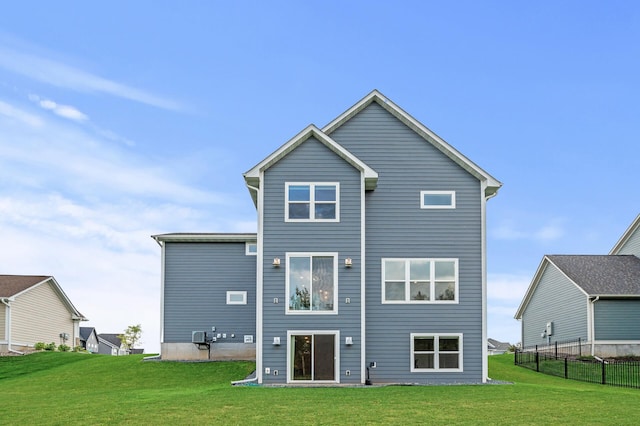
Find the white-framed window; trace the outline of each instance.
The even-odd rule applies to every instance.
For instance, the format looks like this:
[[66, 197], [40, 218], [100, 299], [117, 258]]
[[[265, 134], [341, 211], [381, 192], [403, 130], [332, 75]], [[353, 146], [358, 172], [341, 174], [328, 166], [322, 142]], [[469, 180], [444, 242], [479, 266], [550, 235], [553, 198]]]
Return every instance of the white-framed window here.
[[287, 253], [286, 258], [287, 275], [286, 273], [287, 314], [337, 314], [338, 274], [337, 261], [338, 253]]
[[257, 255], [257, 243], [253, 242], [246, 242], [245, 245], [245, 254], [248, 255]]
[[247, 303], [247, 291], [227, 291], [226, 294], [226, 303], [229, 305], [246, 305]]
[[420, 205], [421, 209], [456, 209], [456, 195], [455, 191], [420, 191]]
[[302, 183], [288, 182], [285, 185], [285, 221], [290, 222], [307, 222], [311, 221], [320, 222], [339, 222], [339, 183], [335, 182]]
[[454, 372], [459, 372], [463, 371], [463, 335], [460, 333], [410, 333], [410, 339], [411, 361], [411, 372], [451, 371]]
[[399, 258], [382, 258], [382, 303], [458, 303], [458, 259]]
[[295, 383], [314, 382], [335, 383], [339, 382], [340, 360], [339, 348], [340, 334], [339, 330], [287, 330], [287, 383]]

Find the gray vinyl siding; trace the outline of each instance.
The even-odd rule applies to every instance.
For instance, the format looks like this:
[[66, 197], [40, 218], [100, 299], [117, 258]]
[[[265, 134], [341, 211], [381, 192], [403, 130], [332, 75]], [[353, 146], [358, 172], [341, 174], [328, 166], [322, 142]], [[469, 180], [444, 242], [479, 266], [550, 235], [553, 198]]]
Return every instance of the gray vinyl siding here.
[[547, 265], [531, 298], [522, 316], [523, 332], [523, 346], [544, 345], [548, 340], [540, 335], [545, 330], [547, 322], [553, 322], [553, 334], [550, 342], [578, 339], [587, 340], [588, 334], [587, 326], [588, 297], [552, 264]]
[[640, 341], [640, 309], [640, 300], [618, 299], [600, 299], [594, 303], [595, 331], [595, 340], [631, 340]]
[[4, 341], [6, 338], [6, 307], [4, 304], [0, 303], [0, 342]]
[[[361, 197], [361, 173], [314, 138], [310, 138], [265, 172], [264, 184], [263, 233], [264, 268], [263, 295], [263, 367], [278, 370], [279, 375], [263, 375], [264, 383], [282, 383], [286, 381], [287, 330], [339, 330], [340, 342], [335, 354], [340, 360], [340, 383], [360, 383], [360, 279]], [[338, 314], [305, 314], [287, 315], [288, 297], [286, 293], [286, 254], [296, 252], [325, 252], [338, 253]], [[340, 222], [285, 222], [285, 182], [340, 182]], [[353, 260], [353, 268], [344, 268], [344, 260], [347, 256]], [[348, 347], [343, 344], [347, 336], [353, 337], [354, 344]], [[281, 259], [281, 266], [275, 269], [271, 263], [276, 257]], [[281, 345], [275, 347], [272, 343], [275, 336], [281, 337]], [[345, 376], [345, 370], [351, 370], [351, 376]], [[347, 297], [351, 299], [349, 304], [344, 303]], [[278, 298], [279, 303], [274, 303], [274, 298]]]
[[[164, 343], [178, 343], [191, 342], [192, 331], [206, 331], [210, 335], [212, 327], [216, 326], [216, 333], [227, 333], [227, 339], [217, 340], [222, 343], [243, 343], [243, 335], [255, 335], [256, 313], [255, 299], [256, 277], [256, 256], [246, 256], [244, 242], [206, 243], [191, 243], [165, 243], [164, 316]], [[247, 305], [226, 305], [226, 291], [247, 291]]]
[[634, 256], [640, 257], [640, 227], [638, 227], [625, 243], [616, 253], [620, 255], [629, 254], [636, 255]]
[[[366, 363], [376, 362], [377, 368], [371, 370], [372, 382], [477, 382], [482, 380], [482, 351], [485, 344], [482, 340], [482, 289], [481, 186], [478, 180], [376, 103], [373, 103], [329, 135], [379, 174], [378, 187], [366, 196]], [[382, 304], [381, 258], [456, 258], [459, 262], [459, 304]], [[463, 372], [411, 372], [410, 333], [463, 333]], [[452, 190], [456, 192], [456, 209], [420, 209], [420, 193], [424, 190]]]

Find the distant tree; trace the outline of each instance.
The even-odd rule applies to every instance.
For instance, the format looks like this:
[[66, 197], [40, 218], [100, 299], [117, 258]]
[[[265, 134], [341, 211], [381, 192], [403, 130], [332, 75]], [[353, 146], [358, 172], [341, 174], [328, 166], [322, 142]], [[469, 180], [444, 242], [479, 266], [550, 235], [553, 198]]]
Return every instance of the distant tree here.
[[124, 333], [125, 334], [118, 335], [118, 337], [126, 348], [130, 350], [135, 348], [135, 347], [140, 341], [142, 333], [141, 324], [134, 325], [128, 326]]

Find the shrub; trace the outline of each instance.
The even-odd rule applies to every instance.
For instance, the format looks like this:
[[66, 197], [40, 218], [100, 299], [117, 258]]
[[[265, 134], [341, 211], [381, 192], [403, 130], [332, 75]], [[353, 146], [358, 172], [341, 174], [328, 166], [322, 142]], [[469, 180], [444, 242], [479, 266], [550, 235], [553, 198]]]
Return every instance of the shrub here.
[[62, 344], [58, 346], [58, 351], [63, 352], [67, 352], [71, 350], [70, 346], [63, 344]]
[[82, 346], [78, 345], [73, 348], [73, 352], [84, 352], [86, 351]]
[[45, 345], [45, 348], [43, 348], [47, 351], [54, 351], [56, 350], [56, 346], [55, 342], [51, 342], [50, 344]]
[[43, 342], [37, 342], [36, 344], [35, 342], [34, 348], [35, 350], [39, 350], [39, 351], [47, 349], [46, 348], [46, 344]]

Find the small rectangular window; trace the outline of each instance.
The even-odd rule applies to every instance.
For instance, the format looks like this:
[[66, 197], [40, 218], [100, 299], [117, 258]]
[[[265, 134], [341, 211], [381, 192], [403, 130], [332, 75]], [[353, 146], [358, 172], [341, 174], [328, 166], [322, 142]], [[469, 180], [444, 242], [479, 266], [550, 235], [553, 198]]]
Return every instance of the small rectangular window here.
[[226, 303], [230, 305], [232, 304], [243, 305], [247, 304], [247, 292], [245, 291], [227, 291], [226, 296]]
[[442, 334], [438, 333], [430, 334], [411, 333], [411, 372], [418, 372], [441, 371], [463, 371], [462, 354], [462, 334], [457, 333], [447, 334]]
[[286, 183], [285, 220], [289, 222], [300, 221], [320, 221], [335, 222], [339, 221], [339, 183]]
[[257, 243], [247, 242], [245, 243], [246, 255], [257, 255]]
[[454, 209], [456, 206], [456, 202], [455, 191], [420, 191], [421, 203], [421, 209]]

